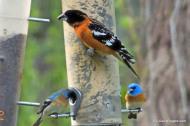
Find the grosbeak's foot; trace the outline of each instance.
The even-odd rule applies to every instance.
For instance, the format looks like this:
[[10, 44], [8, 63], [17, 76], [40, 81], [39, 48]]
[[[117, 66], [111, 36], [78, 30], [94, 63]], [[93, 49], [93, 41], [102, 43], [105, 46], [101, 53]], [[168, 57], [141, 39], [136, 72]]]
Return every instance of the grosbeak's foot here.
[[93, 57], [95, 53], [95, 49], [94, 48], [90, 48], [88, 49], [87, 50], [87, 55], [92, 57], [92, 55]]

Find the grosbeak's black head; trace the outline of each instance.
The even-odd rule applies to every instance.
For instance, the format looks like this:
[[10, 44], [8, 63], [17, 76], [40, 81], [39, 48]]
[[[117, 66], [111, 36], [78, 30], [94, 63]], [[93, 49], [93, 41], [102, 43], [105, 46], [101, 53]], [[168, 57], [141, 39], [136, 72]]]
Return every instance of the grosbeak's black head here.
[[59, 16], [58, 17], [59, 20], [64, 20], [65, 21], [72, 26], [73, 26], [77, 23], [79, 23], [85, 20], [86, 17], [88, 17], [87, 14], [86, 14], [79, 10], [67, 10], [67, 11]]

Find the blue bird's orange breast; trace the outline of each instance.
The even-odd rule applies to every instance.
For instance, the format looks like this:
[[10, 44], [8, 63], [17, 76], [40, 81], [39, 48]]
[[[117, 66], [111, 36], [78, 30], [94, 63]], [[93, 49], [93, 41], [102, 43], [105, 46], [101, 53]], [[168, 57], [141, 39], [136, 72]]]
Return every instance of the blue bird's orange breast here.
[[146, 100], [146, 99], [144, 95], [145, 94], [140, 94], [136, 96], [132, 96], [127, 94], [125, 97], [126, 103], [126, 107], [129, 109], [135, 109], [141, 107]]
[[136, 96], [126, 95], [125, 98], [126, 102], [145, 102], [146, 99], [145, 98], [144, 94], [140, 94]]

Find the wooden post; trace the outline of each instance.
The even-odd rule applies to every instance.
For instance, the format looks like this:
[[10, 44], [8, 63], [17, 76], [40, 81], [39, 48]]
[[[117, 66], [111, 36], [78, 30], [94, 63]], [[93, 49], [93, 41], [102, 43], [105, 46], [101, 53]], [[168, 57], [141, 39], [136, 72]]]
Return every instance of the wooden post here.
[[[64, 27], [65, 44], [66, 52], [66, 57], [68, 77], [69, 87], [75, 87], [81, 90], [83, 94], [83, 98], [80, 109], [77, 116], [76, 121], [72, 120], [72, 125], [83, 126], [91, 126], [106, 125], [113, 126], [121, 124], [121, 111], [120, 96], [119, 98], [120, 92], [120, 87], [118, 67], [117, 61], [114, 57], [110, 56], [103, 56], [95, 53], [95, 56], [91, 57], [86, 54], [86, 49], [83, 45], [77, 38], [72, 28], [65, 22]], [[92, 17], [97, 19], [105, 24], [109, 28], [115, 32], [115, 19], [114, 4], [113, 0], [62, 0], [63, 11], [70, 9], [78, 9], [83, 11]]]
[[24, 50], [26, 41], [26, 37], [28, 28], [28, 23], [27, 18], [29, 17], [30, 7], [31, 0], [0, 0], [0, 126], [16, 126], [16, 119], [17, 112], [16, 101], [18, 100], [19, 94], [19, 86], [21, 75], [22, 62], [24, 54]]

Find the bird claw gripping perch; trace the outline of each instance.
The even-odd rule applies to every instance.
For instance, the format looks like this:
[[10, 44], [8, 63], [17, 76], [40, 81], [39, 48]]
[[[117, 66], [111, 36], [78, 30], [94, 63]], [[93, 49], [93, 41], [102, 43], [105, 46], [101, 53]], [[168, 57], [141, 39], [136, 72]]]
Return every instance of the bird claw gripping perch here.
[[93, 57], [95, 53], [95, 49], [93, 48], [88, 48], [86, 51], [87, 55], [91, 57]]
[[69, 98], [69, 103], [71, 108], [71, 112], [64, 113], [60, 114], [62, 113], [57, 113], [55, 112], [50, 114], [49, 117], [55, 118], [59, 118], [63, 117], [67, 118], [68, 117], [72, 117], [74, 121], [75, 120], [76, 120], [77, 113], [80, 107], [80, 106], [82, 99], [82, 94], [78, 89], [74, 88], [70, 88], [69, 90], [71, 90], [73, 94], [72, 95], [73, 98], [71, 98], [73, 99]]

